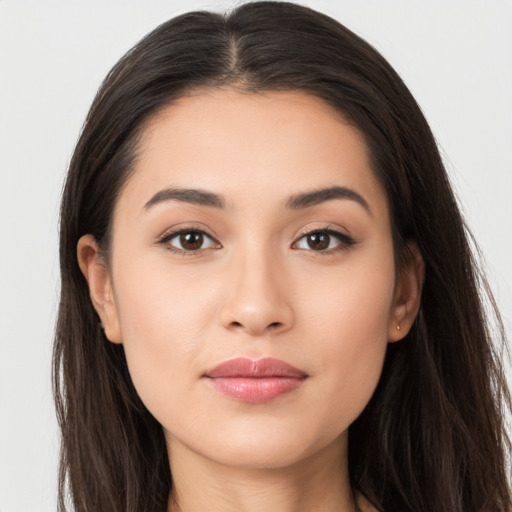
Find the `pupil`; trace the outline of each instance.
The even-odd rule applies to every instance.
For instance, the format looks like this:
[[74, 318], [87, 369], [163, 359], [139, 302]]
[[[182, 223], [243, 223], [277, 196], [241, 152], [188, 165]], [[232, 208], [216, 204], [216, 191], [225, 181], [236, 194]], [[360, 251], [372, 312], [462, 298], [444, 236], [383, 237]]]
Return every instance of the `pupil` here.
[[325, 233], [314, 233], [309, 235], [308, 236], [308, 244], [311, 249], [316, 250], [323, 250], [329, 247], [330, 238], [329, 235]]
[[189, 233], [184, 233], [180, 235], [180, 242], [183, 248], [187, 250], [197, 250], [202, 246], [203, 242], [203, 237], [202, 233], [196, 232], [187, 232]]

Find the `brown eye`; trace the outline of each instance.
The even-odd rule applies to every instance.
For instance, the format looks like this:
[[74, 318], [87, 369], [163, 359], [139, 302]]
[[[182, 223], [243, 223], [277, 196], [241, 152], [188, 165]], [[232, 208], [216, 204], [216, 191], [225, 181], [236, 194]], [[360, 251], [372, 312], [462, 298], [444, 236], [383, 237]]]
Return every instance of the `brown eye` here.
[[184, 250], [190, 251], [194, 251], [200, 249], [203, 244], [204, 238], [203, 234], [200, 232], [194, 231], [192, 232], [180, 233], [179, 239], [181, 246]]
[[207, 234], [201, 230], [187, 229], [179, 230], [165, 236], [160, 240], [160, 244], [175, 252], [182, 253], [193, 253], [207, 249], [215, 248], [219, 248], [220, 244], [215, 241]]
[[340, 250], [347, 249], [355, 244], [357, 242], [348, 235], [332, 229], [324, 229], [308, 232], [301, 237], [293, 244], [293, 248], [318, 252], [322, 252], [328, 254]]
[[329, 234], [322, 232], [316, 232], [318, 233], [313, 233], [306, 236], [306, 242], [310, 249], [318, 251], [328, 249], [330, 242], [331, 238]]

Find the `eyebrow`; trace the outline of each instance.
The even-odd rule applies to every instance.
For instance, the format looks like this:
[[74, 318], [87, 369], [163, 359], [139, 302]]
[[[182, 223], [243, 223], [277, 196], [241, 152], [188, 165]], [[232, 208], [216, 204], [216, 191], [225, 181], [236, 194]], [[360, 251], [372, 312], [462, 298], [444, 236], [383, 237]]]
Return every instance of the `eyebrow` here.
[[[337, 199], [354, 201], [359, 204], [371, 215], [372, 213], [369, 205], [365, 199], [359, 194], [353, 190], [345, 187], [335, 186], [298, 194], [290, 197], [286, 204], [286, 208], [292, 210], [299, 210], [314, 206], [328, 201]], [[144, 206], [145, 211], [160, 203], [172, 200], [221, 209], [225, 208], [226, 201], [223, 197], [217, 194], [205, 191], [194, 189], [169, 188], [157, 192]]]
[[359, 204], [372, 216], [371, 208], [365, 199], [359, 194], [353, 190], [345, 187], [333, 186], [334, 187], [325, 188], [292, 196], [288, 201], [286, 207], [293, 210], [303, 209], [320, 204], [324, 202], [336, 199], [351, 200]]
[[225, 200], [219, 195], [209, 192], [193, 189], [184, 189], [168, 188], [158, 192], [145, 204], [144, 209], [147, 210], [160, 203], [171, 200], [184, 202], [203, 206], [207, 206], [221, 209], [225, 207]]

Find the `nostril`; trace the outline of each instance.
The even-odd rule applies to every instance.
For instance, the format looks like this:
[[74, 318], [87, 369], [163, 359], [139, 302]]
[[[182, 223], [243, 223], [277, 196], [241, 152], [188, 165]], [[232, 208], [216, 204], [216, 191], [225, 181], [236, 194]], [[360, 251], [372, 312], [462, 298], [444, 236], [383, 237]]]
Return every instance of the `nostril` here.
[[[271, 322], [273, 323], [268, 324], [267, 329], [272, 330], [279, 328], [283, 325], [282, 322]], [[244, 326], [241, 322], [235, 321], [234, 321], [229, 324], [233, 328], [243, 328]]]

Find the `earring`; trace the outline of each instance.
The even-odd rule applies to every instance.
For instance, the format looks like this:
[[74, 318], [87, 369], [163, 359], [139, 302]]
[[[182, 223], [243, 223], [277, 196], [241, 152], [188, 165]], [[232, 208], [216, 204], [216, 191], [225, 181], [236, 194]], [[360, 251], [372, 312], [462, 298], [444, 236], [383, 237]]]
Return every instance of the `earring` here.
[[397, 330], [400, 330], [401, 328], [399, 324], [397, 324], [396, 327]]

